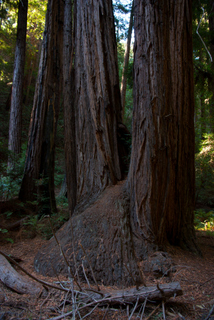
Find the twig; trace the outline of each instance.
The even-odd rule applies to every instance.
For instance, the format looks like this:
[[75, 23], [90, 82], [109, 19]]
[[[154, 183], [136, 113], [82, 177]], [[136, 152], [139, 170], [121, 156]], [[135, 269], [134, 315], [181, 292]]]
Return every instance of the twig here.
[[59, 247], [61, 253], [68, 268], [68, 272], [74, 280], [76, 283], [79, 289], [82, 291], [81, 287], [73, 272], [72, 271], [67, 259], [62, 248], [60, 243], [59, 242], [57, 238], [54, 230], [53, 227], [51, 220], [49, 215], [47, 216], [49, 220], [49, 221], [52, 231], [54, 237], [57, 243], [57, 244]]
[[144, 302], [143, 308], [140, 320], [144, 319], [143, 318], [144, 313], [147, 301], [147, 297]]
[[49, 287], [66, 292], [70, 290], [68, 289], [59, 287], [51, 284], [39, 279], [32, 275], [22, 267], [13, 259], [6, 254], [0, 250], [0, 254], [2, 255], [9, 261], [15, 265], [27, 275], [34, 280], [42, 284], [43, 286], [48, 287]]
[[213, 305], [208, 315], [205, 319], [206, 320], [208, 320], [212, 314], [214, 310], [214, 305]]
[[105, 313], [102, 319], [103, 320], [105, 320], [105, 318], [107, 314], [109, 309], [109, 304], [106, 309]]
[[132, 320], [131, 319], [137, 307], [139, 300], [139, 295], [137, 299], [137, 300], [131, 314], [128, 320]]
[[207, 280], [201, 284], [199, 285], [202, 286], [208, 282], [212, 280], [214, 280], [214, 276], [213, 278], [211, 278]]
[[85, 278], [87, 283], [90, 289], [90, 284], [86, 274], [85, 271], [83, 263], [83, 260], [82, 263], [82, 267]]
[[99, 305], [99, 303], [97, 303], [97, 304], [89, 313], [85, 315], [82, 319], [86, 318], [88, 316], [93, 313], [93, 312]]
[[162, 301], [162, 309], [163, 315], [163, 319], [166, 320], [165, 309], [165, 303], [163, 299]]
[[100, 289], [96, 280], [92, 267], [88, 256], [84, 248], [80, 242], [79, 244], [81, 247], [83, 251], [84, 252], [90, 267], [94, 281], [97, 287], [97, 290], [100, 291]]
[[206, 45], [204, 41], [199, 33], [199, 28], [202, 21], [204, 17], [205, 14], [205, 10], [202, 6], [201, 8], [203, 12], [202, 16], [199, 23], [197, 27], [196, 33], [199, 37], [205, 48], [210, 58], [211, 62], [213, 61], [212, 56]]
[[74, 239], [73, 227], [72, 222], [71, 215], [70, 217], [70, 222], [71, 232], [72, 242], [73, 252], [73, 256], [74, 264], [78, 280], [80, 283], [80, 279], [79, 277], [77, 265], [76, 260], [75, 254]]
[[158, 310], [159, 306], [160, 308], [161, 302], [151, 313], [147, 318], [144, 319], [146, 320], [148, 320], [152, 317], [153, 313], [154, 315], [157, 310]]

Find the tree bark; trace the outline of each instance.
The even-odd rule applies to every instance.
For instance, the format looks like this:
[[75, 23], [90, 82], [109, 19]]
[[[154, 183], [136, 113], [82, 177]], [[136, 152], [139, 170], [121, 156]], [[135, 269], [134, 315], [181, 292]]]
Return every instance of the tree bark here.
[[115, 32], [114, 27], [112, 5], [111, 1], [98, 0], [94, 1], [85, 1], [81, 0], [76, 2], [75, 16], [76, 18], [75, 33], [75, 103], [77, 163], [77, 201], [79, 205], [83, 205], [95, 200], [96, 198], [108, 185], [115, 184], [121, 179], [120, 157], [118, 153], [117, 128], [118, 123], [121, 122], [121, 105], [119, 83]]
[[[11, 105], [9, 127], [9, 134], [8, 149], [14, 153], [14, 156], [20, 154], [21, 150], [21, 145], [22, 123], [22, 107], [23, 93], [24, 73], [25, 59], [26, 39], [27, 17], [28, 4], [28, 0], [19, 1], [18, 21], [17, 34], [14, 68], [11, 101]], [[8, 164], [9, 168], [13, 168], [15, 165], [16, 159], [11, 155], [8, 160]]]
[[73, 63], [73, 51], [72, 26], [73, 10], [71, 0], [65, 0], [64, 17], [64, 22], [63, 45], [63, 88], [64, 110], [64, 133], [65, 155], [66, 174], [67, 194], [68, 201], [70, 214], [72, 214], [76, 204], [77, 183], [76, 172], [76, 145], [75, 124], [75, 120], [74, 101], [73, 96], [74, 92], [74, 77], [72, 77]]
[[193, 216], [195, 193], [194, 153], [194, 94], [192, 48], [192, 26], [191, 3], [186, 0], [180, 0], [176, 2], [169, 0], [156, 1], [144, 0], [145, 1], [135, 0], [135, 21], [134, 100], [132, 154], [128, 182], [131, 198], [131, 219], [136, 251], [141, 258], [146, 256], [148, 252], [168, 242], [174, 245], [179, 245], [197, 251], [194, 241], [195, 237], [193, 223]]
[[55, 196], [54, 191], [54, 171], [55, 145], [56, 129], [59, 110], [62, 76], [61, 78], [62, 45], [64, 2], [60, 0], [55, 1], [49, 0], [46, 18], [46, 23], [37, 82], [35, 91], [33, 108], [31, 116], [27, 154], [23, 178], [21, 188], [19, 195], [20, 200], [25, 201], [30, 201], [35, 200], [38, 195], [39, 207], [40, 214], [49, 214], [56, 210]]
[[132, 7], [130, 15], [130, 20], [129, 24], [128, 35], [127, 40], [125, 53], [124, 57], [124, 61], [122, 74], [121, 87], [121, 95], [122, 113], [122, 120], [124, 120], [125, 110], [126, 91], [127, 85], [127, 73], [129, 61], [130, 51], [131, 39], [133, 27], [133, 20], [134, 4], [134, 0], [133, 0]]

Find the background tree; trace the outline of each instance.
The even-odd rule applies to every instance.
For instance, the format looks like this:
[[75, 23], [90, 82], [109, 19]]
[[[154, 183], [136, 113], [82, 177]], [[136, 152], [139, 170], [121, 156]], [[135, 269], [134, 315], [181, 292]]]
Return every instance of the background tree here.
[[133, 19], [134, 7], [134, 3], [133, 1], [130, 16], [130, 18], [128, 32], [126, 47], [124, 57], [123, 69], [122, 73], [121, 88], [121, 94], [122, 112], [122, 118], [124, 122], [125, 109], [126, 95], [127, 82], [128, 74], [128, 70], [130, 51], [131, 41], [133, 26]]
[[[21, 153], [21, 148], [22, 114], [23, 87], [24, 77], [25, 58], [26, 38], [27, 16], [28, 0], [23, 0], [19, 2], [18, 25], [17, 30], [17, 38], [15, 54], [15, 58], [13, 78], [13, 82], [11, 100], [10, 120], [9, 125], [9, 134], [8, 149], [17, 155]], [[13, 167], [15, 159], [12, 159], [10, 155], [8, 162], [9, 167]]]
[[22, 201], [31, 201], [35, 199], [35, 195], [38, 192], [40, 204], [40, 214], [45, 213], [51, 213], [56, 211], [55, 195], [54, 190], [54, 166], [56, 129], [58, 117], [60, 102], [61, 85], [62, 81], [61, 75], [62, 69], [62, 50], [63, 28], [64, 2], [61, 0], [55, 1], [49, 0], [46, 18], [46, 25], [45, 29], [37, 83], [35, 93], [29, 133], [28, 147], [23, 179], [19, 196]]

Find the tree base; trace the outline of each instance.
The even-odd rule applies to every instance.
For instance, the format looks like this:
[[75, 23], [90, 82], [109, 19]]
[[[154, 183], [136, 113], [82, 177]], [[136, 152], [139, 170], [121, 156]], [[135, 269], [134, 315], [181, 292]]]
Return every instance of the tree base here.
[[[58, 240], [68, 262], [73, 272], [77, 271], [81, 279], [85, 279], [84, 271], [90, 282], [94, 280], [91, 270], [92, 269], [95, 275], [96, 281], [108, 285], [124, 285], [129, 286], [138, 283], [142, 283], [140, 276], [139, 268], [133, 250], [129, 219], [129, 202], [125, 199], [123, 189], [124, 181], [117, 185], [108, 187], [97, 201], [83, 212], [71, 218], [56, 234]], [[53, 276], [60, 273], [64, 274], [68, 274], [68, 267], [63, 257], [60, 253], [60, 248], [53, 237], [47, 245], [39, 251], [35, 258], [34, 264], [36, 271], [44, 275]]]

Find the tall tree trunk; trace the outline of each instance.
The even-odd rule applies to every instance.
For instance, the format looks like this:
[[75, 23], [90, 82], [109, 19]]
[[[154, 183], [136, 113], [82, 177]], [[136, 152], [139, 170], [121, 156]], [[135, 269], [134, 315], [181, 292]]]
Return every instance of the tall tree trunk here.
[[210, 122], [211, 132], [214, 133], [214, 94], [213, 90], [214, 86], [214, 1], [212, 0], [210, 2], [210, 8], [211, 8], [209, 16], [209, 21], [210, 39], [210, 53], [212, 57], [211, 66], [211, 75], [209, 79], [208, 78], [209, 88], [210, 92], [212, 92], [212, 94], [209, 100], [210, 114]]
[[124, 57], [124, 61], [122, 74], [121, 87], [121, 95], [122, 113], [122, 120], [124, 120], [125, 110], [126, 91], [127, 85], [127, 73], [129, 61], [130, 51], [131, 40], [133, 25], [133, 20], [134, 4], [134, 0], [133, 0], [132, 7], [130, 15], [130, 20], [129, 24], [128, 35], [127, 40], [125, 53]]
[[65, 127], [64, 131], [65, 155], [66, 173], [67, 195], [69, 206], [70, 215], [72, 214], [76, 203], [76, 192], [77, 188], [76, 179], [76, 149], [75, 126], [75, 118], [73, 92], [74, 83], [72, 83], [73, 79], [72, 75], [73, 53], [72, 25], [72, 9], [73, 11], [71, 0], [65, 0], [64, 17], [64, 23], [63, 46], [63, 88], [64, 110], [64, 123]]
[[[22, 107], [23, 93], [24, 73], [25, 59], [26, 39], [27, 17], [28, 4], [28, 0], [19, 1], [18, 21], [16, 45], [15, 54], [14, 71], [13, 76], [13, 82], [11, 100], [11, 105], [9, 127], [9, 134], [8, 149], [16, 155], [20, 154], [21, 150], [21, 145], [22, 123]], [[15, 159], [10, 155], [8, 162], [9, 167], [14, 167], [15, 163]]]
[[108, 185], [115, 184], [121, 179], [120, 159], [118, 153], [117, 126], [121, 119], [121, 107], [119, 83], [115, 34], [113, 20], [112, 5], [111, 1], [98, 0], [94, 1], [86, 1], [81, 0], [76, 2], [75, 51], [75, 91], [76, 131], [77, 157], [77, 202], [84, 204], [94, 200]]
[[27, 154], [23, 179], [19, 196], [22, 201], [30, 201], [35, 199], [35, 194], [39, 194], [40, 208], [40, 214], [44, 213], [50, 213], [56, 210], [54, 187], [54, 173], [55, 143], [56, 129], [60, 102], [61, 84], [62, 80], [61, 76], [62, 46], [64, 4], [63, 0], [49, 0], [46, 18], [46, 24], [40, 61], [37, 83], [35, 91], [34, 101], [29, 132], [29, 136]]
[[[148, 0], [135, 0], [135, 24], [134, 97], [132, 155], [128, 181], [131, 198], [131, 213], [132, 227], [137, 237], [134, 238], [138, 255], [142, 257], [149, 251], [168, 242], [174, 245], [181, 245], [196, 250], [194, 241], [193, 215], [195, 195], [194, 150], [194, 97], [192, 43], [192, 24], [191, 5], [190, 1], [184, 0], [175, 1], [169, 0], [154, 1]], [[143, 244], [139, 247], [139, 238]]]

